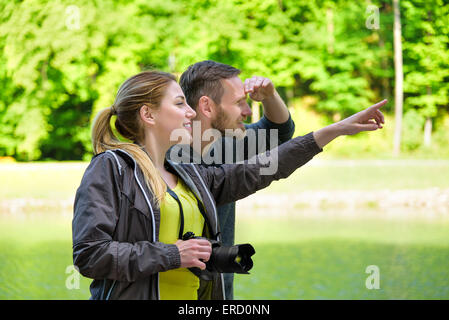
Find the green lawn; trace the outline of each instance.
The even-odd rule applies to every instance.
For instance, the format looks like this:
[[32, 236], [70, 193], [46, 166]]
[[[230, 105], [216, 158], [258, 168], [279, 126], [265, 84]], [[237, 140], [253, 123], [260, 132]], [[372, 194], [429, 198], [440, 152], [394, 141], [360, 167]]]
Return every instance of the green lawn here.
[[39, 215], [38, 217], [28, 217], [24, 219], [6, 218], [0, 218], [0, 288], [0, 299], [89, 299], [88, 287], [90, 280], [80, 277], [80, 289], [68, 290], [65, 285], [67, 278], [72, 274], [66, 274], [67, 267], [73, 264], [72, 257], [71, 224], [70, 219], [65, 219], [54, 216]]
[[[449, 299], [449, 223], [445, 221], [399, 221], [352, 219], [245, 219], [238, 219], [236, 242], [241, 243], [251, 242], [257, 251], [254, 257], [254, 267], [250, 275], [236, 275], [235, 297], [239, 299]], [[69, 219], [29, 219], [22, 221], [2, 219], [0, 228], [0, 299], [88, 299], [89, 279], [81, 278], [80, 289], [66, 289], [67, 274], [65, 269], [72, 264], [72, 257]], [[380, 290], [368, 290], [365, 286], [366, 279], [369, 275], [364, 272], [369, 265], [377, 265], [380, 270]]]
[[[237, 243], [251, 242], [255, 248], [254, 267], [250, 275], [236, 275], [235, 288], [235, 297], [239, 299], [449, 299], [449, 221], [399, 221], [352, 219], [330, 220], [316, 219], [298, 219], [282, 220], [266, 219], [259, 221], [240, 219], [237, 224]], [[369, 265], [377, 265], [380, 273], [380, 289], [366, 289], [365, 282], [369, 274], [364, 272]]]
[[[252, 275], [237, 275], [235, 295], [236, 299], [449, 299], [449, 246], [439, 246], [383, 244], [353, 240], [337, 240], [331, 238], [327, 239], [307, 241], [289, 244], [279, 243], [256, 245], [257, 255], [254, 259], [255, 265]], [[380, 277], [380, 289], [366, 289], [365, 282], [369, 274], [364, 272], [369, 265], [378, 265]]]
[[[430, 162], [427, 166], [425, 161], [415, 163], [403, 162], [394, 162], [388, 161], [383, 164], [370, 161], [355, 161], [353, 166], [350, 162], [336, 162], [328, 161], [320, 162], [319, 156], [308, 164], [298, 169], [287, 179], [272, 183], [269, 187], [259, 192], [268, 193], [293, 193], [305, 190], [344, 190], [351, 189], [355, 190], [406, 189], [421, 189], [433, 187], [449, 188], [449, 161]], [[8, 183], [0, 183], [0, 199], [19, 198], [64, 199], [73, 197], [88, 163], [84, 162], [65, 163], [0, 164], [0, 178]]]
[[291, 176], [284, 180], [274, 182], [267, 188], [261, 191], [263, 193], [294, 193], [299, 191], [318, 190], [381, 190], [388, 189], [392, 190], [405, 189], [423, 189], [436, 187], [443, 188], [449, 188], [449, 161], [432, 162], [427, 165], [425, 161], [421, 162], [402, 162], [386, 161], [385, 163], [372, 161], [363, 161], [355, 162], [353, 166], [351, 161], [345, 161], [333, 163], [332, 161], [321, 162], [312, 160], [308, 166], [308, 164], [296, 170]]
[[57, 163], [53, 162], [49, 163], [27, 163], [5, 164], [0, 164], [0, 176], [1, 180], [7, 183], [0, 183], [0, 199], [21, 198], [33, 198], [58, 200], [73, 197], [77, 187], [79, 186], [84, 171], [88, 164], [83, 162], [63, 163]]
[[[236, 243], [252, 243], [256, 250], [252, 275], [236, 275], [235, 297], [241, 299], [449, 299], [449, 219], [445, 214], [426, 220], [425, 214], [406, 207], [412, 219], [390, 219], [383, 215], [364, 214], [364, 210], [381, 210], [377, 208], [361, 208], [356, 217], [323, 213], [320, 219], [304, 212], [308, 208], [296, 208], [298, 215], [293, 213], [283, 218], [262, 218], [257, 213], [262, 208], [254, 208], [254, 211], [237, 217]], [[80, 289], [66, 289], [67, 267], [72, 266], [71, 213], [68, 209], [31, 208], [24, 213], [12, 212], [0, 212], [0, 299], [88, 299], [90, 295], [88, 289], [90, 279], [81, 278]], [[449, 164], [443, 163], [428, 165], [419, 164], [399, 166], [386, 165], [382, 166], [366, 163], [355, 166], [327, 163], [300, 168], [290, 179], [277, 182], [262, 192], [273, 193], [293, 193], [297, 190], [337, 190], [422, 189], [432, 187], [449, 188]], [[63, 200], [73, 198], [87, 163], [59, 164], [38, 163], [34, 164], [0, 165], [0, 176], [5, 183], [0, 184], [0, 201], [18, 198], [32, 198], [52, 200]], [[380, 271], [380, 289], [368, 290], [364, 284], [369, 275], [365, 271], [368, 265], [377, 265]]]

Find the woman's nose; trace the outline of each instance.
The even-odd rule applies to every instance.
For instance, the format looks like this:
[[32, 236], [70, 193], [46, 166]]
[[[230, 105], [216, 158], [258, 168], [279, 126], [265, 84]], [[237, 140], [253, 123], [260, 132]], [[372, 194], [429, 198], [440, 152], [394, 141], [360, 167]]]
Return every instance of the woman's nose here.
[[190, 118], [194, 118], [196, 117], [196, 113], [187, 103], [187, 111], [186, 116], [188, 113], [189, 117]]

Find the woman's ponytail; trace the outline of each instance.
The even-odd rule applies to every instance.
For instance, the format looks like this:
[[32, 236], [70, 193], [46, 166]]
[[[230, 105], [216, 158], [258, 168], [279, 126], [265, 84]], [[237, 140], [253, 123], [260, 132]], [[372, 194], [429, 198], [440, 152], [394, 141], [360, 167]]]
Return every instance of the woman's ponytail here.
[[111, 149], [116, 149], [119, 141], [115, 136], [110, 125], [110, 121], [113, 114], [113, 107], [109, 108], [106, 108], [100, 111], [96, 116], [93, 122], [92, 131], [92, 143], [94, 155], [104, 152]]
[[[94, 119], [92, 127], [92, 143], [94, 154], [98, 154], [107, 150], [121, 149], [132, 155], [141, 169], [146, 183], [148, 187], [153, 193], [154, 201], [159, 205], [164, 201], [166, 189], [166, 185], [159, 171], [154, 165], [150, 158], [139, 143], [143, 142], [142, 130], [137, 116], [139, 108], [144, 104], [148, 104], [148, 98], [142, 93], [141, 102], [135, 103], [136, 92], [130, 89], [137, 88], [142, 89], [142, 77], [148, 82], [147, 86], [154, 85], [154, 79], [145, 79], [149, 77], [158, 79], [159, 86], [155, 89], [159, 89], [161, 98], [166, 85], [171, 81], [176, 81], [172, 75], [153, 71], [147, 71], [139, 74], [127, 80], [122, 86], [116, 99], [121, 102], [119, 106], [114, 106], [101, 110]], [[115, 125], [118, 132], [125, 138], [133, 142], [123, 142], [114, 135], [111, 126], [111, 119], [113, 115], [117, 115], [117, 119]], [[131, 97], [132, 103], [127, 103], [127, 97]], [[154, 100], [155, 95], [153, 91], [152, 96]], [[131, 85], [136, 84], [135, 88]], [[124, 95], [128, 92], [128, 96]]]

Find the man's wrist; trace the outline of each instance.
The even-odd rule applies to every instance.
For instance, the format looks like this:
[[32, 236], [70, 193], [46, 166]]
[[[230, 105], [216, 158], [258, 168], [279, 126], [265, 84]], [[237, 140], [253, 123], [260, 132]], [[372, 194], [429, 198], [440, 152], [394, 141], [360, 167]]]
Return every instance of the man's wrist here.
[[264, 114], [271, 122], [279, 124], [285, 123], [289, 118], [290, 115], [288, 111], [287, 107], [282, 99], [275, 89], [274, 93], [262, 101], [263, 106]]
[[268, 105], [274, 102], [276, 102], [277, 99], [280, 98], [280, 97], [276, 90], [274, 90], [273, 93], [268, 96], [264, 99], [260, 101], [263, 105], [268, 104]]

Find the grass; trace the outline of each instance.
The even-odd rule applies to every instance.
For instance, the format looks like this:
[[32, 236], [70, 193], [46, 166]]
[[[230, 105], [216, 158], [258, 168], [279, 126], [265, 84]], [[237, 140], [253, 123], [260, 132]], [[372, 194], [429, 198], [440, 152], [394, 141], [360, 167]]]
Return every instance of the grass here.
[[[352, 219], [254, 219], [244, 218], [237, 221], [236, 243], [252, 243], [256, 250], [252, 275], [236, 275], [235, 294], [236, 299], [449, 299], [449, 232], [449, 221], [399, 221]], [[72, 265], [72, 257], [69, 219], [55, 218], [29, 218], [20, 222], [3, 218], [0, 225], [0, 299], [88, 299], [90, 295], [88, 289], [91, 280], [81, 277], [79, 289], [68, 290], [66, 282], [71, 273], [66, 273], [68, 266]], [[364, 286], [368, 275], [365, 271], [368, 265], [377, 265], [380, 270], [380, 290], [369, 290]]]
[[66, 199], [74, 196], [76, 189], [79, 185], [84, 171], [88, 164], [85, 162], [76, 162], [60, 163], [52, 162], [48, 163], [45, 162], [41, 163], [22, 163], [0, 164], [0, 178], [7, 183], [0, 184], [0, 199], [23, 198], [56, 199]]
[[[374, 205], [361, 210], [356, 216], [335, 215], [330, 212], [318, 216], [303, 213], [309, 209], [301, 207], [294, 208], [298, 213], [282, 218], [259, 217], [257, 208], [237, 218], [236, 243], [251, 243], [255, 246], [254, 267], [249, 275], [236, 275], [235, 288], [235, 297], [239, 299], [449, 299], [449, 223], [447, 216], [428, 220], [417, 218], [423, 215], [411, 208], [406, 208], [413, 219], [391, 219], [383, 215], [364, 214], [381, 209]], [[66, 282], [72, 274], [65, 271], [72, 265], [71, 212], [66, 208], [28, 208], [24, 213], [14, 212], [0, 212], [0, 299], [88, 299], [90, 279], [81, 277], [79, 289], [67, 289]], [[443, 163], [431, 165], [415, 164], [400, 166], [380, 166], [367, 163], [355, 166], [350, 166], [324, 162], [303, 167], [286, 180], [274, 183], [266, 190], [260, 191], [270, 193], [292, 193], [303, 190], [339, 190], [420, 189], [434, 187], [449, 188], [449, 164]], [[0, 187], [0, 200], [19, 198], [32, 198], [56, 200], [73, 198], [87, 163], [59, 164], [53, 163], [0, 165], [0, 176], [4, 182]], [[364, 284], [369, 275], [365, 271], [368, 265], [377, 265], [380, 271], [380, 289], [368, 290]], [[328, 208], [322, 212], [332, 211]]]
[[321, 164], [317, 161], [312, 160], [310, 163], [296, 170], [291, 176], [284, 180], [274, 182], [267, 188], [258, 192], [267, 193], [294, 193], [302, 191], [319, 190], [382, 190], [387, 189], [391, 190], [408, 189], [445, 188], [449, 188], [449, 161], [437, 163], [430, 165], [414, 164], [387, 162], [378, 165], [368, 162], [364, 166], [364, 161], [357, 162], [352, 165], [349, 163], [341, 162], [333, 164], [325, 161]]
[[[279, 243], [256, 245], [257, 255], [254, 259], [255, 266], [250, 276], [242, 275], [236, 275], [236, 281], [235, 298], [240, 299], [449, 299], [449, 271], [447, 267], [449, 260], [449, 246], [438, 246], [381, 244], [373, 242], [354, 241], [330, 239], [306, 241], [292, 244]], [[380, 277], [380, 288], [368, 290], [365, 283], [370, 274], [366, 273], [366, 268], [371, 265], [378, 265]]]
[[52, 215], [42, 215], [38, 213], [34, 216], [30, 216], [24, 219], [7, 218], [3, 217], [0, 220], [0, 284], [0, 299], [89, 299], [88, 287], [90, 280], [80, 276], [80, 289], [69, 290], [66, 286], [67, 278], [74, 273], [66, 273], [67, 267], [73, 265], [72, 256], [71, 227], [71, 220]]
[[[237, 221], [237, 243], [251, 243], [255, 246], [254, 265], [250, 275], [236, 275], [235, 294], [236, 299], [449, 299], [449, 241], [449, 222], [397, 221], [386, 221], [355, 219], [335, 219], [331, 220], [313, 219], [273, 219], [253, 220], [245, 218]], [[70, 219], [36, 219], [30, 218], [13, 227], [14, 220], [2, 221], [0, 228], [0, 299], [88, 299], [90, 295], [88, 289], [91, 280], [81, 277], [79, 289], [69, 290], [65, 284], [71, 274], [66, 272], [68, 266], [72, 265], [72, 256], [70, 234]], [[368, 265], [377, 265], [380, 270], [380, 290], [368, 290], [364, 284], [369, 275], [365, 271]]]
[[[266, 193], [293, 193], [305, 190], [343, 190], [350, 189], [354, 190], [407, 189], [422, 189], [434, 187], [449, 188], [449, 161], [444, 161], [428, 164], [424, 161], [420, 163], [396, 162], [374, 163], [369, 161], [339, 162], [320, 161], [320, 154], [316, 159], [295, 171], [289, 178], [273, 183], [267, 188], [259, 192]], [[52, 199], [68, 199], [73, 198], [76, 190], [80, 183], [84, 171], [88, 164], [84, 162], [58, 164], [60, 163], [4, 164], [0, 165], [0, 178], [8, 183], [0, 183], [0, 199], [27, 198]]]
[[[254, 267], [250, 275], [236, 275], [235, 288], [235, 298], [240, 299], [449, 299], [449, 222], [445, 220], [432, 221], [410, 220], [364, 219], [362, 212], [360, 218], [342, 219], [316, 219], [312, 218], [296, 219], [279, 219], [267, 218], [259, 221], [245, 217], [237, 220], [236, 243], [252, 243], [257, 251], [254, 257]], [[365, 285], [368, 275], [365, 269], [371, 265], [379, 266], [380, 274], [380, 289], [369, 290]]]
[[236, 228], [236, 241], [256, 243], [263, 245], [276, 243], [293, 244], [326, 239], [335, 239], [341, 241], [352, 241], [369, 242], [390, 245], [410, 245], [449, 246], [449, 221], [443, 218], [432, 220], [415, 219], [411, 220], [395, 219], [385, 219], [363, 218], [363, 211], [359, 217], [344, 218], [333, 217], [325, 218], [270, 218], [256, 219], [248, 217], [241, 218], [237, 217]]
[[0, 244], [0, 286], [2, 289], [0, 293], [0, 299], [68, 299], [89, 299], [88, 287], [91, 280], [80, 277], [80, 289], [75, 289], [69, 290], [66, 286], [66, 282], [71, 280], [67, 278], [74, 273], [66, 273], [67, 267], [73, 264], [72, 260], [71, 241], [66, 240], [40, 241], [33, 244], [24, 245], [23, 242], [18, 244], [14, 243], [17, 238], [10, 241], [3, 241]]

